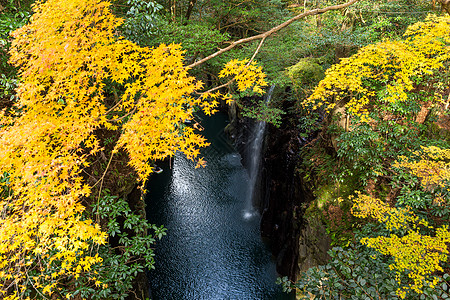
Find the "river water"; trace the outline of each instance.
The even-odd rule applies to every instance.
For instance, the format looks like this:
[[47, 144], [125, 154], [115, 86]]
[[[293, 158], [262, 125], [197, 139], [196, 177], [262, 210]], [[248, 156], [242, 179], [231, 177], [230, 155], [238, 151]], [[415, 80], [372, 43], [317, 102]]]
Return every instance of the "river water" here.
[[274, 263], [267, 247], [261, 240], [259, 230], [259, 218], [256, 214], [251, 218], [245, 217], [249, 178], [240, 161], [240, 157], [224, 134], [223, 129], [227, 122], [226, 115], [220, 113], [208, 118], [204, 118], [201, 122], [205, 129], [203, 133], [212, 145], [201, 151], [207, 162], [206, 168], [194, 169], [195, 164], [187, 159], [181, 154], [176, 155], [172, 166], [162, 165], [164, 173], [153, 175], [149, 181], [147, 199], [147, 215], [150, 222], [159, 225], [163, 225], [168, 229], [167, 234], [156, 246], [156, 269], [150, 272], [151, 296], [153, 300], [242, 299], [294, 299], [283, 292], [275, 283], [277, 276]]

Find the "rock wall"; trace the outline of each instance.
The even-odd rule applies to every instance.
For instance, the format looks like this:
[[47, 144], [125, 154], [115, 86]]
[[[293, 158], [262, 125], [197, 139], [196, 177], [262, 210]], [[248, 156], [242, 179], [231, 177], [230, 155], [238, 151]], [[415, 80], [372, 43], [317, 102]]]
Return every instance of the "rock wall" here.
[[[294, 281], [299, 273], [313, 266], [326, 263], [328, 257], [326, 252], [330, 247], [330, 240], [327, 236], [324, 225], [317, 219], [308, 219], [304, 217], [304, 213], [309, 205], [314, 199], [311, 187], [306, 184], [297, 169], [302, 159], [299, 153], [306, 140], [301, 138], [298, 129], [288, 121], [297, 117], [287, 114], [281, 128], [268, 124], [266, 133], [262, 166], [255, 190], [256, 191], [254, 204], [261, 210], [261, 235], [267, 241], [276, 260], [277, 272], [282, 276], [287, 276]], [[238, 108], [234, 105], [229, 108], [230, 125], [225, 130], [234, 140], [236, 146], [242, 157], [244, 166], [248, 167], [249, 156], [246, 150], [252, 138], [254, 121], [240, 116]]]
[[271, 250], [277, 261], [277, 272], [284, 276], [288, 276], [291, 279], [295, 279], [298, 269], [297, 264], [299, 251], [298, 242], [302, 225], [303, 206], [301, 205], [308, 199], [305, 199], [306, 191], [304, 191], [301, 183], [301, 179], [296, 169], [300, 159], [298, 152], [301, 145], [301, 140], [297, 138], [296, 132], [287, 128], [276, 128], [270, 125], [266, 138], [266, 149], [264, 157], [264, 164], [261, 181], [262, 185], [260, 201], [262, 213], [261, 224], [261, 233], [263, 237], [268, 239]]
[[305, 271], [312, 267], [324, 264], [329, 260], [329, 256], [327, 252], [330, 248], [331, 240], [326, 232], [325, 226], [319, 218], [315, 217], [306, 217], [301, 228], [298, 240], [297, 274]]
[[331, 239], [327, 236], [325, 227], [320, 218], [312, 216], [305, 217], [305, 212], [314, 198], [311, 186], [304, 182], [303, 177], [297, 168], [301, 163], [302, 158], [299, 153], [301, 148], [307, 141], [301, 138], [297, 129], [286, 126], [281, 128], [270, 127], [266, 141], [266, 147], [262, 177], [263, 186], [261, 207], [263, 208], [261, 227], [262, 236], [269, 239], [272, 252], [277, 257], [277, 271], [284, 276], [288, 276], [291, 280], [295, 280], [298, 274], [311, 267], [326, 263], [328, 259], [327, 252], [330, 248]]

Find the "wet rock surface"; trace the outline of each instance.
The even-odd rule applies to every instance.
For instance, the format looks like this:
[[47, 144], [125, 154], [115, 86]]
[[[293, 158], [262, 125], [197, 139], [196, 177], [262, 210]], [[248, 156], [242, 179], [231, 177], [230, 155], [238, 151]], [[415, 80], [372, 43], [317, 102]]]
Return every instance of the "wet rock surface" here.
[[[272, 125], [268, 124], [265, 140], [263, 144], [263, 151], [261, 167], [255, 186], [254, 204], [259, 210], [261, 214], [261, 235], [268, 243], [277, 263], [277, 272], [282, 276], [288, 276], [292, 281], [301, 272], [313, 266], [325, 263], [328, 258], [326, 251], [330, 248], [330, 241], [320, 220], [314, 218], [308, 219], [304, 218], [305, 209], [315, 199], [310, 187], [303, 179], [297, 169], [301, 162], [300, 150], [308, 140], [301, 137], [298, 129], [283, 122], [279, 129]], [[229, 111], [230, 122], [226, 131], [229, 136], [233, 138], [236, 147], [241, 154], [243, 165], [248, 168], [250, 159], [247, 149], [253, 138], [252, 129], [256, 121], [240, 117], [238, 109], [234, 105]], [[286, 120], [295, 116], [286, 115]]]

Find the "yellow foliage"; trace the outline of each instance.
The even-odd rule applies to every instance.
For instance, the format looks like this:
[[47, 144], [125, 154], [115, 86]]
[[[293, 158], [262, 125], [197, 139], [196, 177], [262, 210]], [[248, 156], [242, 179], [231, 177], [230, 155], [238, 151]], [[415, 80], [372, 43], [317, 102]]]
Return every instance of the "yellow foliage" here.
[[[408, 101], [408, 94], [414, 87], [413, 78], [446, 71], [443, 67], [443, 63], [450, 60], [450, 37], [448, 33], [450, 29], [450, 17], [429, 17], [426, 22], [421, 22], [409, 27], [405, 35], [405, 39], [401, 41], [384, 41], [364, 47], [351, 57], [342, 59], [340, 63], [333, 66], [326, 71], [326, 76], [318, 85], [310, 97], [303, 102], [304, 106], [313, 109], [323, 108], [327, 112], [331, 111], [337, 102], [344, 101], [347, 113], [352, 116], [358, 116], [362, 122], [370, 122], [368, 109], [377, 104], [374, 100], [379, 97], [385, 103], [404, 101]], [[435, 101], [439, 101], [440, 97], [436, 97]]]
[[404, 298], [408, 289], [412, 290], [419, 294], [421, 293], [425, 282], [427, 282], [433, 287], [438, 281], [431, 275], [437, 271], [444, 271], [439, 263], [448, 261], [449, 252], [447, 244], [450, 243], [450, 234], [448, 225], [435, 229], [435, 234], [431, 236], [419, 233], [420, 226], [433, 230], [427, 223], [411, 213], [408, 209], [403, 209], [391, 208], [380, 200], [369, 196], [358, 193], [353, 199], [354, 205], [351, 212], [356, 216], [363, 218], [368, 217], [372, 217], [382, 224], [390, 231], [395, 230], [402, 229], [408, 233], [400, 237], [396, 234], [392, 234], [388, 237], [381, 236], [374, 238], [365, 238], [361, 239], [361, 243], [375, 249], [385, 255], [391, 255], [394, 259], [394, 263], [390, 265], [390, 270], [396, 270], [398, 275], [397, 278], [400, 284], [400, 274], [406, 273], [411, 282], [407, 288], [398, 289], [397, 294], [400, 298]]
[[[413, 282], [409, 284], [409, 288], [420, 294], [425, 281], [429, 281], [429, 276], [437, 271], [444, 271], [439, 263], [447, 261], [449, 253], [446, 243], [450, 243], [450, 233], [447, 226], [436, 229], [436, 236], [430, 236], [422, 235], [418, 232], [414, 230], [409, 231], [407, 235], [400, 237], [394, 234], [389, 237], [363, 238], [360, 242], [375, 249], [381, 253], [387, 255], [391, 255], [394, 259], [395, 263], [389, 266], [391, 269], [401, 273], [407, 271], [408, 277]], [[432, 288], [436, 284], [436, 280], [432, 279], [430, 282]], [[397, 291], [398, 295], [404, 294], [401, 292], [407, 290], [405, 289]]]
[[450, 180], [450, 149], [442, 149], [438, 147], [431, 146], [429, 147], [424, 147], [419, 151], [414, 151], [412, 160], [405, 157], [406, 156], [401, 156], [399, 161], [394, 164], [395, 167], [409, 169], [410, 173], [421, 179], [421, 183], [425, 188], [444, 187], [446, 184], [446, 180]]
[[[410, 227], [403, 228], [411, 223], [415, 223], [419, 222], [419, 218], [413, 215], [408, 209], [392, 208], [387, 204], [376, 198], [356, 192], [356, 197], [350, 196], [350, 200], [353, 200], [352, 214], [357, 217], [364, 218], [370, 217], [383, 224], [389, 230], [407, 229]], [[422, 225], [429, 226], [424, 221], [420, 221]]]
[[228, 62], [223, 69], [219, 74], [219, 78], [223, 78], [232, 75], [236, 81], [238, 86], [238, 90], [242, 92], [252, 87], [253, 92], [260, 94], [265, 92], [260, 88], [268, 85], [265, 80], [266, 75], [262, 71], [262, 67], [256, 65], [255, 61], [250, 62], [250, 64], [248, 60], [241, 60], [235, 59]]
[[[121, 104], [118, 109], [131, 109], [135, 111], [129, 121], [123, 125], [123, 132], [118, 143], [118, 147], [123, 147], [129, 152], [130, 162], [144, 181], [153, 170], [147, 162], [149, 159], [153, 160], [162, 159], [169, 156], [173, 156], [177, 150], [184, 152], [191, 159], [196, 158], [199, 153], [198, 147], [204, 147], [208, 145], [203, 137], [197, 135], [191, 127], [180, 128], [179, 124], [187, 119], [191, 119], [194, 107], [202, 107], [207, 114], [213, 112], [217, 102], [213, 101], [210, 102], [200, 98], [194, 98], [189, 95], [202, 86], [195, 82], [194, 78], [189, 76], [186, 69], [182, 66], [183, 52], [179, 45], [161, 45], [155, 49], [144, 49], [134, 45], [134, 48], [127, 47], [127, 58], [120, 60], [128, 67], [133, 67], [134, 63], [139, 71], [139, 78], [133, 82], [126, 85], [127, 88], [121, 99]], [[139, 61], [132, 61], [132, 51], [139, 53]], [[120, 46], [126, 43], [131, 45], [131, 42], [123, 41]]]
[[[207, 114], [213, 113], [218, 102], [204, 97], [195, 98], [190, 95], [201, 87], [183, 65], [183, 52], [179, 45], [161, 45], [155, 49], [143, 48], [116, 35], [116, 29], [123, 21], [112, 15], [107, 1], [95, 0], [74, 0], [68, 1], [48, 0], [35, 2], [33, 16], [30, 23], [14, 32], [14, 39], [11, 50], [11, 62], [20, 69], [21, 81], [18, 90], [17, 117], [4, 112], [0, 116], [0, 189], [10, 191], [0, 201], [0, 298], [13, 299], [21, 296], [11, 290], [22, 291], [32, 285], [41, 294], [52, 295], [60, 283], [82, 276], [93, 278], [92, 266], [103, 262], [97, 253], [98, 246], [106, 243], [107, 236], [96, 223], [82, 218], [84, 207], [79, 202], [90, 195], [91, 187], [84, 182], [81, 173], [88, 165], [88, 158], [102, 149], [93, 131], [103, 128], [123, 130], [114, 152], [121, 147], [129, 153], [129, 161], [144, 182], [152, 170], [147, 161], [173, 156], [178, 149], [192, 159], [196, 159], [200, 148], [208, 145], [204, 138], [186, 126], [179, 126], [184, 120], [191, 119], [194, 108], [199, 106]], [[265, 84], [262, 70], [253, 63], [246, 67], [243, 62], [233, 62], [225, 67], [222, 75], [236, 75], [239, 89], [251, 88], [258, 93]], [[124, 85], [124, 93], [113, 107], [105, 105], [105, 80]], [[100, 288], [107, 288], [100, 281], [92, 279], [92, 284]], [[30, 270], [38, 270], [37, 276], [29, 277]], [[221, 94], [209, 94], [213, 99]], [[199, 165], [205, 164], [200, 158]]]

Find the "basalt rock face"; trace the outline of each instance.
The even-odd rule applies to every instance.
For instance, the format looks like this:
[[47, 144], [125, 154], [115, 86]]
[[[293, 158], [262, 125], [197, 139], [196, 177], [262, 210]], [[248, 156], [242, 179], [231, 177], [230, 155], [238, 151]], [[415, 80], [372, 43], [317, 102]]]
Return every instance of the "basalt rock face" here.
[[307, 270], [308, 268], [326, 263], [328, 259], [327, 252], [330, 248], [331, 239], [327, 236], [325, 227], [321, 219], [313, 215], [305, 217], [305, 212], [309, 205], [314, 200], [313, 187], [310, 183], [305, 182], [302, 175], [297, 169], [301, 164], [300, 150], [309, 140], [300, 137], [299, 131], [295, 128], [284, 127], [278, 128], [271, 126], [266, 136], [266, 149], [264, 157], [264, 165], [261, 178], [263, 185], [261, 191], [261, 206], [262, 211], [261, 228], [262, 236], [269, 240], [272, 252], [277, 259], [277, 272], [284, 276], [288, 276], [291, 280], [295, 280], [299, 273]]
[[[294, 278], [297, 271], [299, 224], [301, 224], [301, 204], [304, 192], [299, 178], [295, 171], [299, 158], [297, 154], [302, 142], [294, 131], [284, 128], [279, 129], [268, 124], [263, 147], [262, 166], [256, 181], [253, 205], [258, 208], [262, 215], [261, 224], [261, 234], [268, 242], [277, 261], [277, 273]], [[229, 114], [230, 122], [225, 131], [233, 138], [236, 148], [241, 153], [243, 166], [248, 168], [251, 158], [248, 149], [254, 137], [253, 129], [256, 121], [240, 117], [236, 107], [230, 107]]]
[[305, 196], [308, 192], [304, 190], [302, 183], [302, 179], [296, 171], [296, 167], [299, 163], [300, 158], [298, 154], [299, 150], [302, 145], [302, 141], [298, 136], [298, 131], [287, 128], [276, 128], [270, 125], [266, 138], [266, 150], [264, 156], [264, 166], [261, 175], [261, 180], [262, 186], [260, 200], [260, 208], [262, 213], [261, 224], [261, 233], [263, 237], [268, 239], [273, 254], [277, 260], [277, 272], [294, 280], [297, 273], [297, 264], [299, 249], [298, 244], [298, 240], [303, 221], [302, 218], [303, 213], [302, 204], [308, 201]]
[[[286, 121], [296, 116], [286, 116], [282, 126], [278, 128], [272, 125], [267, 125], [265, 140], [263, 144], [262, 166], [256, 181], [254, 200], [254, 206], [258, 208], [261, 214], [261, 235], [268, 243], [277, 263], [277, 272], [282, 276], [288, 276], [291, 280], [295, 279], [300, 272], [316, 265], [325, 263], [328, 258], [326, 252], [331, 247], [323, 225], [319, 220], [313, 219], [309, 220], [304, 217], [305, 210], [314, 199], [312, 188], [303, 179], [297, 169], [301, 162], [300, 150], [308, 141], [300, 137], [300, 133], [296, 127]], [[253, 137], [252, 132], [255, 122], [247, 118], [240, 117], [238, 109], [232, 106], [229, 112], [230, 124], [225, 131], [233, 138], [235, 145], [242, 157], [243, 166], [248, 167], [250, 158], [247, 150]]]
[[324, 264], [329, 260], [329, 256], [327, 252], [330, 248], [331, 240], [328, 236], [324, 225], [318, 217], [308, 216], [310, 217], [304, 218], [303, 226], [301, 228], [298, 243], [298, 257], [297, 262], [298, 270], [298, 274], [307, 270], [312, 267]]

